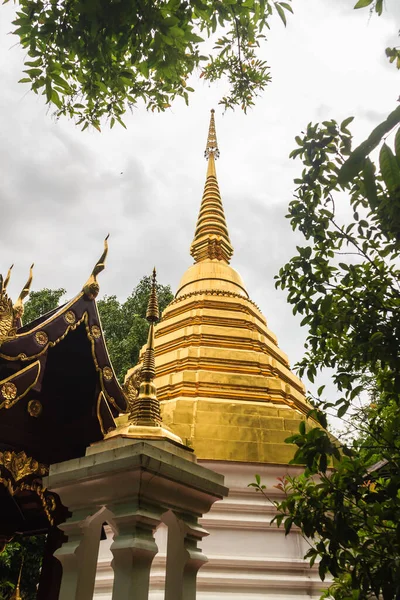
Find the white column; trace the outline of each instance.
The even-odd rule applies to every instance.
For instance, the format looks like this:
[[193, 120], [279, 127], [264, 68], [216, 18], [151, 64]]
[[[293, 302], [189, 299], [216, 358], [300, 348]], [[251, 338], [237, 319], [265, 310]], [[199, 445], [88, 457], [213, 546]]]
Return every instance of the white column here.
[[112, 565], [114, 572], [114, 580], [112, 596], [112, 600], [148, 600], [149, 590], [150, 571], [153, 560], [158, 551], [153, 534], [154, 530], [160, 521], [146, 518], [136, 515], [129, 518], [124, 518], [122, 523], [116, 518], [116, 525], [117, 531], [114, 535], [114, 540], [111, 546], [111, 551], [113, 555]]
[[203, 536], [208, 535], [206, 531], [198, 525], [196, 520], [189, 522], [178, 517], [169, 510], [163, 517], [163, 521], [168, 525], [168, 532], [166, 570], [165, 600], [196, 600], [196, 580], [198, 571], [205, 562], [207, 562], [207, 558], [197, 546]]
[[103, 511], [94, 515], [87, 515], [87, 513], [77, 512], [60, 527], [69, 538], [55, 553], [56, 558], [61, 562], [63, 570], [59, 600], [90, 600], [93, 596], [95, 581], [99, 544], [102, 524], [105, 520]]

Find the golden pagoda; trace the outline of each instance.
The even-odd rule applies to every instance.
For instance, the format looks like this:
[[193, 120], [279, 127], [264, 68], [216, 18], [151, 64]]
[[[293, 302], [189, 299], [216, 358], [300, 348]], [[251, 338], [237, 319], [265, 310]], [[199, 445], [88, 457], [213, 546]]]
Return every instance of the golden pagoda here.
[[286, 438], [298, 431], [299, 422], [309, 410], [302, 382], [291, 372], [287, 357], [278, 347], [276, 337], [268, 328], [265, 318], [249, 296], [241, 277], [229, 264], [233, 253], [217, 179], [215, 162], [219, 155], [213, 110], [211, 116], [205, 156], [208, 161], [206, 180], [193, 242], [190, 250], [195, 262], [183, 275], [174, 299], [165, 310], [155, 332], [156, 375], [155, 382], [160, 402], [163, 422], [193, 448], [198, 458], [203, 459], [248, 462], [288, 463], [294, 453], [293, 447], [284, 443]]

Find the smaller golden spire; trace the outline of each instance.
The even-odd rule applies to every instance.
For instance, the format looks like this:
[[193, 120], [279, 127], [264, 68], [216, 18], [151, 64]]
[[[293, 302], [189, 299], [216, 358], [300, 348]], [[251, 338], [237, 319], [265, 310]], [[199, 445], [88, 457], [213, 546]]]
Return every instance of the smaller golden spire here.
[[19, 574], [17, 583], [11, 596], [9, 600], [22, 600], [22, 598], [20, 590], [20, 584], [24, 559], [22, 558]]
[[104, 240], [104, 248], [103, 252], [101, 256], [97, 262], [89, 278], [83, 287], [83, 291], [90, 300], [96, 298], [99, 292], [99, 285], [97, 281], [97, 275], [105, 269], [105, 263], [108, 252], [108, 243], [109, 233]]
[[[33, 270], [34, 264], [31, 264], [30, 271], [28, 279], [19, 296], [13, 307], [14, 313], [15, 322], [20, 319], [22, 319], [23, 314], [24, 310], [23, 301], [29, 294], [33, 278]], [[7, 274], [7, 279], [9, 279], [10, 270], [8, 276]], [[8, 285], [8, 281], [6, 279], [7, 283]]]
[[146, 319], [150, 322], [157, 322], [159, 319], [159, 310], [157, 293], [156, 280], [156, 270], [154, 266], [152, 277], [152, 284], [146, 315]]
[[138, 395], [136, 399], [132, 404], [129, 419], [132, 424], [136, 426], [162, 427], [162, 422], [159, 402], [157, 398], [157, 391], [154, 383], [155, 373], [154, 329], [154, 325], [159, 319], [159, 313], [156, 282], [156, 271], [154, 267], [153, 273], [151, 290], [146, 314], [146, 318], [149, 323], [148, 339], [141, 370], [141, 382]]

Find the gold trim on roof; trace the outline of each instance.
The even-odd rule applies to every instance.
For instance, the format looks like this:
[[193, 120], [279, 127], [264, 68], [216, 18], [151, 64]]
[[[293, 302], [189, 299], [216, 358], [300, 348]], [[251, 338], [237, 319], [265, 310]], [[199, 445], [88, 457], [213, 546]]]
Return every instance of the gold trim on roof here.
[[231, 258], [233, 254], [233, 248], [231, 244], [227, 227], [215, 169], [215, 161], [219, 156], [219, 151], [216, 137], [214, 117], [214, 111], [212, 110], [211, 115], [209, 131], [205, 153], [208, 163], [206, 181], [194, 238], [190, 250], [190, 252], [196, 263], [205, 260], [218, 260], [229, 264]]
[[[36, 361], [19, 371], [4, 379], [0, 381], [0, 398], [3, 397], [4, 401], [0, 403], [0, 409], [4, 408], [7, 409], [11, 408], [13, 406], [27, 394], [36, 384], [39, 378], [41, 370], [41, 365], [39, 360]], [[21, 394], [18, 394], [18, 388], [13, 382], [16, 378], [33, 369], [37, 369], [36, 375], [34, 379], [24, 390]], [[4, 388], [11, 384], [15, 386], [16, 392], [15, 396], [11, 398], [7, 396], [4, 392]]]

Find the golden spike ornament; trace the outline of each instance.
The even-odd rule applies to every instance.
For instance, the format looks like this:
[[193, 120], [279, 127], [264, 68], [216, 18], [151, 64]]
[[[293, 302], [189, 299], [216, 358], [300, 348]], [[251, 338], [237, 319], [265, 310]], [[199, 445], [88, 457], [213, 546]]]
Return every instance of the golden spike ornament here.
[[9, 600], [22, 600], [21, 592], [20, 589], [20, 585], [22, 572], [24, 560], [22, 557], [22, 559], [18, 578], [17, 583], [11, 596]]
[[141, 370], [141, 381], [138, 396], [131, 405], [130, 409], [129, 420], [133, 425], [140, 426], [161, 427], [162, 423], [159, 400], [157, 398], [157, 391], [154, 383], [155, 373], [154, 329], [154, 325], [159, 319], [159, 313], [156, 282], [156, 271], [154, 268], [153, 273], [151, 290], [146, 314], [146, 318], [149, 323], [148, 339]]
[[108, 245], [109, 233], [104, 240], [104, 248], [103, 252], [101, 256], [94, 267], [92, 272], [89, 278], [83, 287], [83, 291], [89, 299], [94, 300], [92, 299], [96, 298], [99, 292], [99, 285], [97, 281], [97, 275], [105, 269], [105, 263], [108, 252]]
[[214, 114], [212, 109], [206, 147], [204, 155], [208, 162], [206, 181], [194, 238], [191, 246], [190, 251], [196, 263], [207, 260], [218, 260], [229, 264], [233, 251], [229, 236], [216, 174], [215, 161], [220, 155], [217, 141]]
[[6, 277], [3, 284], [3, 288], [4, 292], [6, 290], [10, 280], [11, 274], [11, 272], [14, 266], [14, 264], [12, 264], [9, 269]]
[[30, 268], [29, 277], [13, 307], [14, 313], [14, 324], [17, 328], [21, 324], [21, 320], [24, 312], [24, 307], [23, 303], [25, 299], [29, 294], [33, 278], [33, 270], [34, 264], [32, 264]]
[[2, 275], [0, 275], [0, 345], [7, 339], [11, 337], [15, 337], [16, 332], [14, 312], [12, 301], [7, 295], [6, 291], [10, 278], [11, 272], [13, 265], [9, 268], [5, 281]]

